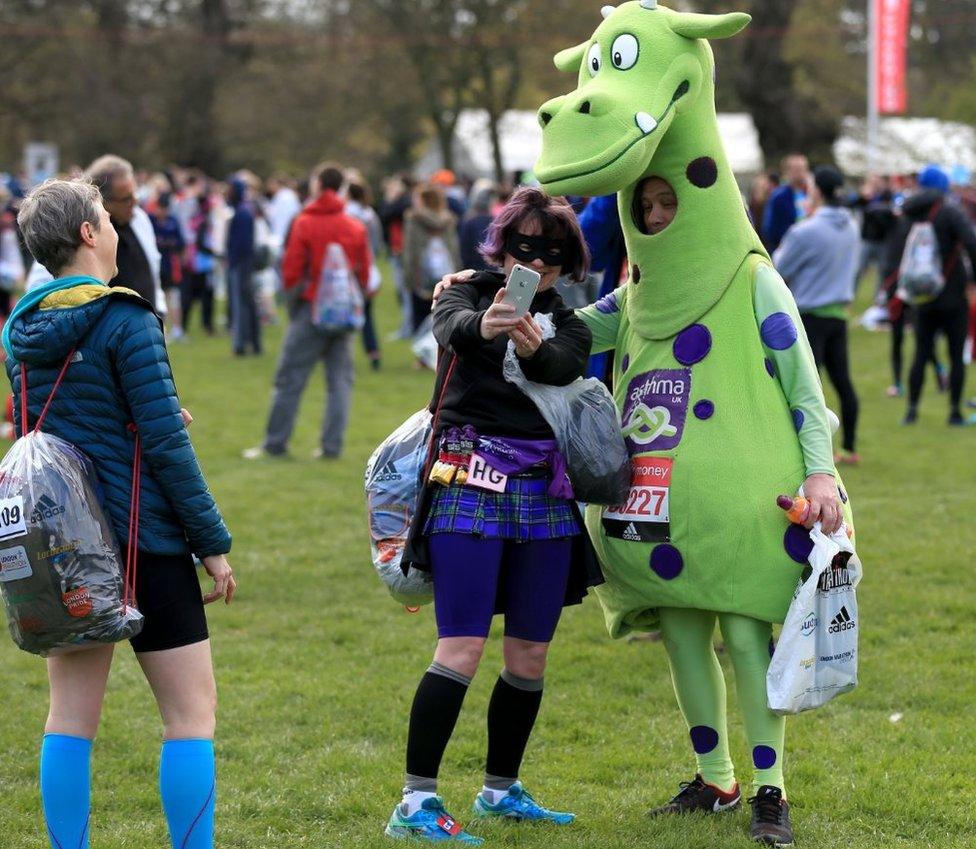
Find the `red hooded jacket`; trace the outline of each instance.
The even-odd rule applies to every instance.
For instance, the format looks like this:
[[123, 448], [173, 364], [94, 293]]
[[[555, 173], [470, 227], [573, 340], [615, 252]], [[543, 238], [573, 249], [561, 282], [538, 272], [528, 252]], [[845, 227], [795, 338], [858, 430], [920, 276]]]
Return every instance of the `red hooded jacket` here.
[[318, 198], [308, 203], [294, 221], [287, 243], [282, 263], [283, 288], [290, 290], [304, 284], [301, 297], [314, 304], [327, 246], [337, 242], [343, 249], [349, 262], [350, 268], [365, 292], [369, 278], [372, 261], [367, 230], [361, 222], [343, 213], [345, 203], [332, 190], [325, 190]]

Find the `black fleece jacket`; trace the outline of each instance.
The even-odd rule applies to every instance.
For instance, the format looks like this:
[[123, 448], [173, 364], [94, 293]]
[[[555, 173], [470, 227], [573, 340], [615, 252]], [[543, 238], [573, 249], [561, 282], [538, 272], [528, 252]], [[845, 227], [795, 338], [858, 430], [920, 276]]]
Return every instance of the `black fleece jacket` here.
[[[455, 284], [440, 297], [433, 313], [433, 330], [438, 343], [446, 350], [440, 362], [430, 409], [434, 413], [443, 393], [438, 429], [469, 424], [482, 434], [516, 438], [552, 439], [553, 433], [533, 402], [515, 386], [505, 381], [501, 370], [509, 337], [504, 334], [488, 342], [480, 334], [482, 318], [505, 281], [504, 275], [494, 272], [482, 272], [462, 284]], [[520, 360], [523, 372], [530, 381], [558, 386], [567, 385], [584, 374], [592, 343], [591, 331], [564, 303], [554, 288], [537, 295], [530, 308], [531, 313], [551, 313], [556, 330], [555, 337], [543, 342], [533, 357]], [[446, 389], [443, 384], [456, 354], [457, 360]]]

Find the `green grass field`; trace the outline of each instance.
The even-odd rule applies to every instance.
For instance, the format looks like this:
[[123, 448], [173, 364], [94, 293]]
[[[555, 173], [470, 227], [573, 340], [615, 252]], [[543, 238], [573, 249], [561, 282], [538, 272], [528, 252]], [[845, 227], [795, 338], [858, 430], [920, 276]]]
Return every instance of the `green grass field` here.
[[[312, 461], [323, 400], [323, 377], [317, 373], [305, 399], [289, 460], [245, 463], [240, 450], [260, 442], [281, 326], [269, 330], [264, 358], [233, 359], [227, 339], [195, 337], [171, 351], [183, 402], [196, 416], [192, 432], [203, 466], [236, 541], [231, 559], [241, 585], [234, 605], [209, 608], [220, 696], [218, 735], [218, 847], [256, 849], [388, 846], [381, 832], [401, 787], [407, 715], [416, 683], [430, 659], [436, 637], [431, 608], [410, 616], [392, 602], [370, 566], [362, 487], [363, 465], [376, 444], [429, 398], [431, 375], [413, 370], [406, 344], [385, 342], [382, 372], [372, 373], [357, 351], [357, 384], [346, 452], [338, 462]], [[886, 398], [888, 336], [855, 329], [851, 352], [862, 402], [861, 467], [846, 472], [866, 575], [861, 586], [861, 685], [854, 693], [788, 723], [787, 777], [799, 847], [972, 847], [976, 842], [976, 742], [973, 615], [976, 598], [976, 432], [946, 428], [946, 402], [930, 386], [917, 428], [898, 427], [903, 404]], [[723, 818], [649, 821], [644, 810], [667, 799], [695, 771], [660, 643], [610, 641], [596, 599], [566, 611], [551, 654], [546, 697], [522, 776], [546, 803], [578, 812], [577, 824], [567, 829], [475, 823], [472, 829], [497, 847], [633, 847], [728, 849], [748, 846], [746, 812]], [[94, 757], [92, 846], [98, 849], [169, 847], [155, 784], [161, 729], [151, 696], [127, 645], [117, 655]], [[4, 637], [0, 652], [0, 848], [37, 849], [47, 846], [37, 791], [37, 753], [47, 706], [43, 661], [20, 652]], [[465, 821], [484, 766], [486, 704], [500, 663], [500, 638], [494, 635], [442, 768], [442, 791], [450, 809]], [[396, 325], [395, 299], [388, 283], [380, 295], [379, 324], [384, 338]], [[750, 779], [741, 721], [733, 701], [730, 711], [735, 759]]]

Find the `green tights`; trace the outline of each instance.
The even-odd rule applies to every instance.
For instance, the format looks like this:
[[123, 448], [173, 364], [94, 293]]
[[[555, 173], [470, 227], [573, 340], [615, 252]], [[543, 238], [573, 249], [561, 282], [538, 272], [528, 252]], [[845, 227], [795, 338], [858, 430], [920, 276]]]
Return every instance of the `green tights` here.
[[675, 608], [661, 608], [661, 629], [668, 655], [677, 700], [688, 727], [700, 774], [706, 782], [727, 791], [735, 784], [734, 770], [729, 751], [726, 712], [726, 689], [724, 677], [712, 643], [717, 619], [735, 672], [736, 685], [754, 768], [753, 791], [762, 785], [776, 786], [785, 792], [783, 780], [783, 762], [785, 719], [767, 709], [766, 674], [770, 659], [771, 625], [741, 615]]

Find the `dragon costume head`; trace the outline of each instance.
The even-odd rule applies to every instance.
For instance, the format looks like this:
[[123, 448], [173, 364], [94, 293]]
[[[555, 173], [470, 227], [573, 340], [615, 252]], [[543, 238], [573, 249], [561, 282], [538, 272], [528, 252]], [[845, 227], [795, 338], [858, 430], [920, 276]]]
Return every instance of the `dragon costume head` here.
[[[635, 0], [616, 7], [604, 6], [602, 22], [588, 41], [557, 54], [555, 61], [560, 70], [579, 72], [577, 90], [543, 104], [538, 113], [543, 130], [543, 148], [534, 173], [550, 194], [600, 195], [617, 193], [636, 291], [627, 299], [633, 324], [646, 338], [666, 338], [694, 321], [716, 303], [749, 253], [766, 254], [749, 221], [720, 139], [714, 102], [715, 64], [707, 39], [732, 37], [751, 21], [747, 14], [704, 15], [680, 13], [656, 4], [655, 0]], [[645, 177], [658, 176], [670, 183], [678, 199], [678, 214], [669, 228], [655, 235], [645, 235], [635, 215], [635, 195]]]

